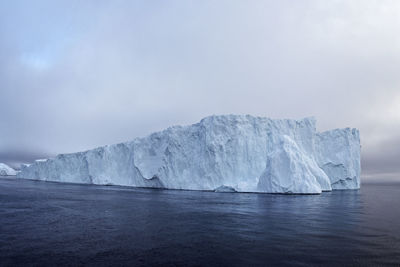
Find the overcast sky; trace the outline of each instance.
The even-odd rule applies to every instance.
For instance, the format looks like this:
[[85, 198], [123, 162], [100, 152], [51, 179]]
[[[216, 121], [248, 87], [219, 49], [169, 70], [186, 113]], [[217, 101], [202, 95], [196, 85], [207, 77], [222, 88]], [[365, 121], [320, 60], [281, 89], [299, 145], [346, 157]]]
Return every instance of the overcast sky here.
[[191, 124], [210, 114], [247, 114], [277, 118], [300, 118], [313, 115], [317, 118], [319, 130], [342, 127], [355, 127], [361, 130], [363, 176], [396, 177], [400, 172], [400, 1], [265, 1], [80, 1], [27, 1], [0, 1], [0, 162], [17, 163], [60, 153], [80, 151], [102, 145], [127, 141], [176, 124]]

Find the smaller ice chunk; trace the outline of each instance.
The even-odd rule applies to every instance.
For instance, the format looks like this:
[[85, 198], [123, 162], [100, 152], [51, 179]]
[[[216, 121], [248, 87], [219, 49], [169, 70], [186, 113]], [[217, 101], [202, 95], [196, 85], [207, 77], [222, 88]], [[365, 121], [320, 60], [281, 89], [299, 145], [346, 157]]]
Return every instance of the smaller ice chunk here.
[[17, 171], [7, 165], [3, 163], [0, 163], [0, 175], [3, 176], [15, 176], [17, 173]]

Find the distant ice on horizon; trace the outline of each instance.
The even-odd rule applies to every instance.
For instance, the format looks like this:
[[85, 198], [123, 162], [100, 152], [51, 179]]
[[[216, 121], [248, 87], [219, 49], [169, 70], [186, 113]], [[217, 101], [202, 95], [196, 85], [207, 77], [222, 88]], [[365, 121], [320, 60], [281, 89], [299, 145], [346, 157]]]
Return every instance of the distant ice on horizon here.
[[0, 163], [0, 175], [3, 176], [15, 176], [17, 173], [18, 172], [9, 166], [3, 163]]

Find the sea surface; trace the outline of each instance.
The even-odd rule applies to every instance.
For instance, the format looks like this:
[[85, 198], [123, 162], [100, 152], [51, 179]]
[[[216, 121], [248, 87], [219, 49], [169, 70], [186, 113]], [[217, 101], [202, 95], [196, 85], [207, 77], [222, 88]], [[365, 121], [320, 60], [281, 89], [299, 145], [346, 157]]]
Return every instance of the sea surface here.
[[320, 195], [282, 195], [239, 193], [223, 193], [171, 190], [141, 189], [123, 187], [67, 184], [5, 178], [0, 178], [0, 266], [216, 266], [275, 266], [279, 265], [306, 266], [400, 266], [400, 183], [362, 184], [361, 190], [327, 192]]

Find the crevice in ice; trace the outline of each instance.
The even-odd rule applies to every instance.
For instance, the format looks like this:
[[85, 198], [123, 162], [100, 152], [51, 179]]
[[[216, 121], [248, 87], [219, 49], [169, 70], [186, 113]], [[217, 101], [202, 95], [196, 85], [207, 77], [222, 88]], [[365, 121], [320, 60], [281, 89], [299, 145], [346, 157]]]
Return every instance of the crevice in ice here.
[[149, 179], [147, 180], [156, 180], [160, 178], [156, 175], [154, 175]]

